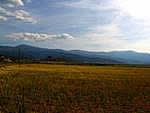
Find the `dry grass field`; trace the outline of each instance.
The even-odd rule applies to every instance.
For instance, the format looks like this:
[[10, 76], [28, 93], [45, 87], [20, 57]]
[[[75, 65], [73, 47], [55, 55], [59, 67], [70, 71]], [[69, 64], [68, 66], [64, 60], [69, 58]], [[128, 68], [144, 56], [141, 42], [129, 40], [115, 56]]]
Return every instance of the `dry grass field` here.
[[37, 64], [24, 64], [20, 65], [12, 64], [14, 65], [1, 66], [0, 71], [0, 113], [150, 113], [150, 68], [134, 67], [112, 66], [89, 66], [67, 65], [59, 65]]

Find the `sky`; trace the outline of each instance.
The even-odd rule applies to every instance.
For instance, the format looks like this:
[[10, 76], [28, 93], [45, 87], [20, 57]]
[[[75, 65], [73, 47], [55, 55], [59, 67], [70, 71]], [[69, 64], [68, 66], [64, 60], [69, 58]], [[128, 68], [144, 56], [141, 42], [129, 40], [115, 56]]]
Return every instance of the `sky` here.
[[27, 44], [40, 47], [47, 48], [55, 49], [76, 50], [76, 49], [92, 51], [103, 51], [126, 50], [132, 50], [140, 52], [150, 52], [150, 6], [149, 8], [150, 2], [149, 0], [0, 0], [0, 45], [9, 45], [13, 46], [21, 44]]

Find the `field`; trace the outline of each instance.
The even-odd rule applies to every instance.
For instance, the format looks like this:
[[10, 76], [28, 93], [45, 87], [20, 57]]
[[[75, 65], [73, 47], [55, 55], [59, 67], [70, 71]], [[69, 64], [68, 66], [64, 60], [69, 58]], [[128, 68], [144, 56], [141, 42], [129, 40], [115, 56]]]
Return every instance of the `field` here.
[[0, 113], [150, 113], [150, 68], [138, 67], [116, 66], [88, 66], [70, 65], [30, 64], [24, 64], [20, 65], [14, 64], [9, 65], [1, 65], [0, 70]]

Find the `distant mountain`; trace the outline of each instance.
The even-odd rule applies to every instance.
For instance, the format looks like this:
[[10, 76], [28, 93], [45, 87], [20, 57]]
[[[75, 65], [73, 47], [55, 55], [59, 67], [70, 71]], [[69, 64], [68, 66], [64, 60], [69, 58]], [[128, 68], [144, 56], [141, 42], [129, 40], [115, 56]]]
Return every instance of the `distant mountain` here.
[[40, 60], [47, 59], [49, 56], [55, 58], [63, 59], [66, 61], [76, 62], [85, 63], [90, 63], [107, 64], [150, 64], [150, 54], [146, 53], [140, 53], [133, 51], [121, 51], [103, 52], [93, 52], [77, 50], [73, 50], [67, 51], [59, 49], [52, 49], [40, 48], [27, 45], [19, 45], [15, 47], [5, 46], [0, 46], [0, 55], [1, 55], [18, 58], [20, 56], [22, 57], [20, 58], [33, 59], [42, 59]]
[[133, 51], [120, 51], [104, 52], [92, 52], [84, 51], [76, 50], [72, 50], [71, 53], [72, 53], [85, 56], [94, 57], [101, 58], [105, 58], [110, 59], [108, 58], [115, 60], [116, 60], [123, 63], [128, 64], [150, 64], [150, 54], [146, 53], [140, 53]]
[[85, 63], [90, 63], [107, 64], [117, 64], [122, 62], [115, 60], [111, 59], [94, 57], [86, 56], [78, 54], [75, 54], [70, 51], [67, 51], [59, 49], [52, 49], [40, 48], [27, 45], [18, 45], [20, 46], [12, 47], [4, 46], [0, 46], [0, 55], [2, 55], [11, 57], [20, 58], [18, 57], [29, 59], [42, 59], [40, 60], [46, 59], [50, 56], [51, 57], [59, 59], [64, 59], [66, 61], [76, 62]]

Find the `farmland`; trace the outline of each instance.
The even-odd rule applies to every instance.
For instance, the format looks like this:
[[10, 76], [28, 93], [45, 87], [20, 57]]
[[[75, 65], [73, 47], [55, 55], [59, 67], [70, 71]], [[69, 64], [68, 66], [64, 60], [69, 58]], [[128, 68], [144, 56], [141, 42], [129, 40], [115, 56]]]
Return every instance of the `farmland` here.
[[5, 113], [146, 113], [150, 112], [150, 68], [144, 67], [113, 66], [85, 66], [75, 65], [41, 64], [23, 64], [19, 65], [15, 64], [8, 65], [1, 65], [0, 70], [0, 112]]

